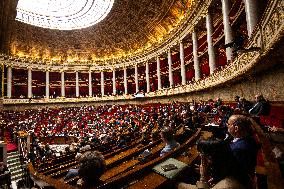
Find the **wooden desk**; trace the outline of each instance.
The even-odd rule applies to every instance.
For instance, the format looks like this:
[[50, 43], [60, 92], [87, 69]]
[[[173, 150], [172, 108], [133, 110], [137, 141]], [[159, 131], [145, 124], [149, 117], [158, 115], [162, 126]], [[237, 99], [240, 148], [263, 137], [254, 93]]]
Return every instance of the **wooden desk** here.
[[[132, 189], [140, 189], [144, 188], [151, 189], [160, 187], [162, 185], [168, 181], [169, 179], [153, 171], [150, 172], [150, 173], [144, 176], [141, 180], [132, 182], [127, 188]], [[188, 152], [189, 156], [182, 156], [182, 155], [175, 158], [189, 165], [198, 157], [198, 153], [195, 145], [192, 148], [188, 149], [187, 154]]]
[[[151, 170], [148, 174], [146, 174], [141, 178], [139, 180], [135, 180], [129, 183], [129, 186], [126, 188], [133, 189], [142, 189], [144, 188], [151, 189], [160, 187], [170, 180], [163, 176]], [[188, 148], [186, 152], [187, 152], [188, 156], [178, 155], [180, 156], [174, 157], [177, 159], [189, 165], [191, 165], [194, 160], [198, 157], [198, 153], [196, 145], [192, 145], [192, 147]], [[212, 137], [212, 133], [211, 132], [203, 131], [202, 130], [200, 138], [205, 139]]]

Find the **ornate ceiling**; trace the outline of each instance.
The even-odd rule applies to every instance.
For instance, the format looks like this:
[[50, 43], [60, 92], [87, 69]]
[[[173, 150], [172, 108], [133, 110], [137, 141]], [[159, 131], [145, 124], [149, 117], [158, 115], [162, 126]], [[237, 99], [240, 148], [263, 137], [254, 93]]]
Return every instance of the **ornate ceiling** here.
[[85, 28], [92, 26], [104, 19], [108, 14], [113, 6], [114, 0], [56, 0], [19, 0], [17, 7], [17, 13], [16, 20], [36, 26], [53, 29], [64, 30], [71, 30]]
[[188, 14], [193, 0], [142, 0], [138, 1], [128, 0], [115, 0], [112, 9], [105, 19], [93, 26], [87, 28], [67, 31], [48, 29], [37, 27], [13, 20], [9, 40], [9, 53], [15, 56], [24, 57], [38, 61], [48, 62], [50, 60], [60, 63], [73, 62], [87, 62], [93, 64], [100, 61], [105, 62], [122, 58], [130, 57], [154, 45], [161, 43], [174, 27], [178, 26], [183, 18]]

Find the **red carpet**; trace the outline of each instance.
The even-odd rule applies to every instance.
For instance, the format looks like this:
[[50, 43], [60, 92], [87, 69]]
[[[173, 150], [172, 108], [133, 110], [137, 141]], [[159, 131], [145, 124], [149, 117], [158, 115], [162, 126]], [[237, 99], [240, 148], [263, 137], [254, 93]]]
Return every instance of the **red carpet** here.
[[5, 131], [4, 135], [6, 139], [7, 145], [7, 152], [10, 152], [17, 151], [18, 147], [17, 149], [17, 144], [13, 141], [11, 137], [11, 133], [9, 131]]
[[18, 149], [16, 144], [10, 143], [8, 143], [7, 146], [7, 152], [10, 152], [17, 151], [17, 149]]

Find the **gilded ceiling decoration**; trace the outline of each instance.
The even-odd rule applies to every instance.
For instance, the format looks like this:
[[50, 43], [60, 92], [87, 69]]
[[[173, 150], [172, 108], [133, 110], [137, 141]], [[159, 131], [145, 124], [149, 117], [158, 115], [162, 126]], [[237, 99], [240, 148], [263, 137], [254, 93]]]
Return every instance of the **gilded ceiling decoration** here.
[[60, 30], [48, 29], [30, 25], [17, 21], [15, 21], [11, 35], [10, 50], [10, 54], [17, 56], [26, 58], [45, 63], [51, 61], [59, 63], [67, 63], [65, 62], [94, 64], [99, 63], [109, 63], [109, 60], [115, 60], [132, 56], [162, 42], [165, 36], [169, 35], [173, 28], [178, 26], [183, 18], [187, 16], [193, 0], [143, 0], [139, 1], [125, 0], [115, 0], [112, 8], [107, 16], [101, 21], [95, 25], [83, 29], [69, 30]]

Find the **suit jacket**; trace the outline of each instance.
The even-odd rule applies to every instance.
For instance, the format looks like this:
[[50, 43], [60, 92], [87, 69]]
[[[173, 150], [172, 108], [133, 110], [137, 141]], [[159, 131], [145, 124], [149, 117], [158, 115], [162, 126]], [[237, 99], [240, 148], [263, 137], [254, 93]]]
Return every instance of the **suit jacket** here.
[[244, 138], [238, 139], [230, 144], [230, 147], [234, 156], [238, 162], [247, 173], [251, 175], [254, 175], [256, 163], [257, 163], [257, 158], [258, 146], [255, 141], [253, 137], [246, 137]]
[[264, 100], [262, 101], [260, 101], [255, 104], [249, 111], [250, 114], [258, 116], [263, 115], [269, 115], [270, 110], [270, 106], [268, 102]]

